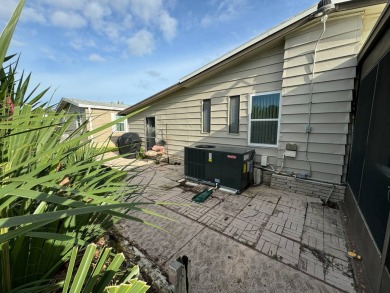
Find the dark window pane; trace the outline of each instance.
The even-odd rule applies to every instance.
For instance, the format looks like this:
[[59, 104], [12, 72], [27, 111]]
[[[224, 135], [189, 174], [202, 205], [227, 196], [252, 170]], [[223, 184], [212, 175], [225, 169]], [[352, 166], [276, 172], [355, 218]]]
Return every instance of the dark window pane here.
[[267, 144], [276, 145], [277, 141], [278, 125], [278, 121], [252, 121], [251, 124], [251, 132], [250, 143], [259, 144]]
[[278, 93], [272, 93], [274, 94], [261, 95], [252, 97], [252, 110], [251, 119], [278, 119], [279, 109], [279, 100], [280, 94]]
[[211, 100], [207, 99], [209, 100], [203, 100], [203, 126], [202, 131], [205, 132], [210, 132], [211, 116]]
[[230, 107], [229, 126], [229, 133], [239, 133], [239, 122], [240, 102], [240, 96], [230, 97]]
[[119, 131], [124, 131], [124, 123], [117, 123], [116, 126], [116, 130]]

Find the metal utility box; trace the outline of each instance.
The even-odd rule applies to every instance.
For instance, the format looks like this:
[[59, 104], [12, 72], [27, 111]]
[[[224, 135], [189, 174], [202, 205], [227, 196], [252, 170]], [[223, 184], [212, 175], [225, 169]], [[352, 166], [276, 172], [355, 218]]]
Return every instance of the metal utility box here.
[[238, 192], [249, 186], [252, 180], [253, 172], [253, 160], [255, 152], [253, 149], [230, 147], [222, 147], [210, 145], [196, 145], [192, 147], [185, 147], [185, 154], [184, 158], [185, 166], [185, 176], [188, 178], [215, 185], [216, 183], [223, 187], [226, 187]]

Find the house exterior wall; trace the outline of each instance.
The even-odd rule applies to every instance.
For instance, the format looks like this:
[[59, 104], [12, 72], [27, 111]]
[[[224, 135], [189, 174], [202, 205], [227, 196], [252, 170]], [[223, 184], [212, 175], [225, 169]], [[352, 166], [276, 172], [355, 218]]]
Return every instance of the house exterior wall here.
[[[184, 146], [188, 146], [198, 142], [209, 144], [247, 146], [248, 136], [248, 99], [251, 93], [281, 90], [283, 63], [283, 43], [279, 43], [268, 50], [242, 62], [205, 81], [183, 90], [163, 101], [153, 105], [146, 110], [128, 120], [129, 131], [139, 133], [141, 137], [145, 138], [145, 117], [156, 116], [156, 130], [157, 139], [163, 139], [167, 141], [170, 155], [183, 156]], [[228, 104], [229, 96], [240, 95], [240, 122], [238, 134], [228, 134]], [[211, 133], [201, 133], [202, 119], [202, 103], [203, 99], [211, 99]], [[267, 148], [262, 151], [276, 157], [277, 149], [271, 149]]]
[[[81, 116], [81, 123], [84, 123], [86, 119], [85, 110], [85, 109], [78, 107], [74, 105], [69, 105], [67, 109], [63, 110], [70, 114], [76, 114]], [[68, 134], [71, 134], [77, 127], [76, 122], [76, 118], [74, 118], [67, 131]]]
[[[86, 125], [88, 131], [93, 130], [106, 124], [112, 122], [116, 114], [120, 111], [116, 110], [111, 110], [91, 108], [91, 113], [89, 112], [89, 108], [80, 107], [70, 104], [63, 110], [66, 111], [70, 114], [77, 114], [81, 116], [81, 123], [83, 123], [91, 117], [92, 124], [88, 121]], [[104, 130], [93, 135], [93, 142], [100, 146], [106, 146], [115, 147], [115, 143], [117, 138], [127, 131], [127, 123], [125, 123], [125, 131], [116, 131], [116, 127], [109, 127]], [[77, 127], [76, 122], [76, 118], [74, 118], [67, 131], [67, 135], [70, 135]]]
[[[351, 108], [356, 74], [356, 57], [380, 13], [377, 9], [369, 8], [364, 11], [353, 13], [343, 16], [330, 17], [326, 25], [326, 30], [318, 45], [313, 86], [311, 114], [311, 132], [309, 136], [308, 151], [308, 158], [311, 163], [312, 178], [334, 183], [345, 183], [346, 163], [349, 153], [348, 138]], [[294, 143], [298, 145], [297, 157], [293, 159], [285, 159], [285, 169], [294, 172], [301, 172], [308, 169], [305, 153], [306, 147], [306, 128], [309, 118], [309, 105], [311, 82], [311, 75], [313, 67], [313, 54], [316, 43], [323, 29], [323, 24], [318, 20], [316, 25], [310, 25], [287, 37], [285, 43], [282, 91], [283, 95], [282, 116], [278, 157], [278, 164], [281, 164], [283, 154], [285, 150], [286, 143]]]
[[[127, 132], [126, 128], [125, 126], [125, 131], [116, 131], [115, 126], [113, 127], [109, 127], [93, 135], [93, 142], [98, 144], [102, 146], [107, 144], [111, 147], [115, 147], [115, 143], [118, 137], [122, 135], [123, 133]], [[95, 109], [91, 108], [92, 129], [95, 129], [113, 121], [118, 111], [112, 110]], [[87, 127], [90, 131], [90, 124], [88, 123]], [[87, 115], [89, 117], [88, 109], [86, 109]]]
[[[259, 162], [261, 156], [268, 156], [268, 162], [277, 168], [281, 165], [286, 143], [294, 143], [298, 145], [297, 158], [285, 160], [283, 171], [305, 173], [307, 167], [305, 156], [306, 127], [308, 120], [310, 85], [314, 46], [322, 30], [322, 23], [318, 19], [288, 35], [284, 40], [277, 40], [247, 57], [238, 64], [234, 64], [209, 78], [183, 89], [152, 105], [146, 110], [128, 119], [129, 131], [138, 133], [143, 139], [145, 135], [145, 117], [152, 116], [156, 118], [156, 129], [157, 139], [167, 140], [169, 156], [183, 157], [183, 147], [197, 143], [240, 146], [254, 148], [256, 152], [255, 160]], [[312, 131], [309, 137], [308, 156], [312, 166], [312, 179], [335, 183], [343, 182], [346, 170], [345, 163], [348, 152], [348, 136], [356, 66], [356, 56], [384, 6], [374, 6], [365, 10], [361, 9], [347, 15], [334, 14], [330, 16], [327, 23], [327, 29], [318, 47], [312, 99], [312, 113], [311, 117]], [[279, 143], [277, 147], [259, 147], [248, 146], [248, 124], [249, 100], [252, 94], [280, 90], [282, 104], [281, 111]], [[228, 134], [229, 96], [240, 95], [240, 125], [238, 134]], [[211, 99], [211, 133], [202, 133], [202, 99]]]

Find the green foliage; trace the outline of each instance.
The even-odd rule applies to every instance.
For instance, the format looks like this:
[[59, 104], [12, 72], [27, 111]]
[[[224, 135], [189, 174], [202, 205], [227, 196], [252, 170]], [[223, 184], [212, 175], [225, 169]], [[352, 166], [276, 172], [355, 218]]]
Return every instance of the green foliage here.
[[[62, 111], [57, 113], [40, 101], [47, 90], [35, 94], [37, 87], [28, 94], [30, 76], [16, 76], [18, 61], [12, 63], [12, 56], [5, 57], [14, 30], [25, 1], [21, 0], [0, 38], [0, 215], [0, 282], [1, 292], [46, 292], [61, 288], [67, 292], [79, 292], [83, 287], [91, 290], [86, 292], [102, 292], [116, 275], [123, 260], [123, 255], [115, 256], [105, 272], [103, 268], [110, 255], [109, 250], [103, 250], [92, 274], [90, 270], [96, 247], [88, 245], [120, 218], [144, 222], [126, 213], [130, 210], [154, 213], [142, 208], [146, 203], [130, 203], [125, 200], [137, 191], [137, 186], [128, 186], [123, 180], [127, 173], [123, 171], [107, 167], [105, 163], [121, 156], [106, 158], [104, 155], [109, 148], [96, 148], [90, 139], [91, 136], [129, 117], [130, 115], [88, 132], [83, 125], [69, 135], [69, 127], [76, 115]], [[110, 287], [108, 292], [145, 292], [148, 286], [129, 278], [123, 279], [123, 283], [129, 283], [124, 287]], [[64, 282], [53, 282], [52, 277], [69, 260], [69, 269], [78, 265], [77, 272], [69, 271]], [[79, 265], [76, 258], [78, 247], [87, 248]], [[141, 288], [137, 291], [125, 291], [130, 288]]]
[[82, 292], [84, 293], [113, 292], [144, 293], [150, 288], [146, 283], [137, 279], [140, 273], [139, 267], [135, 266], [130, 269], [122, 269], [125, 263], [125, 259], [122, 253], [114, 254], [111, 252], [111, 248], [99, 248], [94, 244], [89, 244], [86, 248], [84, 252], [80, 252], [78, 246], [74, 246], [71, 252], [66, 271], [65, 279], [57, 278], [30, 282], [15, 288], [13, 292], [23, 293], [26, 292], [54, 292], [71, 293]]
[[[139, 267], [136, 266], [131, 269], [121, 272], [120, 269], [125, 259], [122, 253], [113, 255], [110, 252], [110, 247], [99, 251], [94, 243], [87, 246], [87, 247], [77, 268], [76, 266], [77, 248], [76, 246], [72, 251], [72, 252], [65, 280], [57, 284], [62, 287], [62, 293], [85, 292], [127, 292], [131, 293], [133, 292], [142, 293], [147, 291], [149, 287], [146, 283], [135, 279], [139, 274]], [[111, 284], [115, 286], [107, 287]]]
[[144, 159], [145, 157], [145, 150], [142, 146], [139, 151], [136, 155], [136, 158], [139, 159]]

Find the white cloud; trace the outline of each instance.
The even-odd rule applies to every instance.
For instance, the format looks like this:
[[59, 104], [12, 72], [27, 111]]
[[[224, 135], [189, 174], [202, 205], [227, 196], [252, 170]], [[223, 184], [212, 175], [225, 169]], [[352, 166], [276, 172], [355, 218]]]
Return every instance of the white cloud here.
[[69, 43], [70, 45], [70, 46], [77, 50], [79, 50], [90, 47], [91, 48], [97, 47], [96, 46], [96, 44], [94, 40], [92, 39], [79, 38], [75, 38]]
[[66, 54], [66, 52], [62, 52], [55, 50], [51, 48], [46, 47], [42, 49], [43, 52], [45, 57], [50, 60], [57, 63], [66, 63], [70, 64], [71, 63], [75, 61], [71, 58], [71, 57]]
[[146, 23], [150, 23], [157, 19], [160, 13], [163, 9], [162, 0], [131, 0], [131, 5], [132, 11], [136, 16], [140, 18]]
[[25, 46], [25, 43], [22, 42], [17, 40], [14, 38], [12, 38], [11, 41], [11, 45], [17, 47], [21, 47]]
[[120, 37], [122, 29], [122, 27], [117, 23], [111, 22], [107, 22], [103, 21], [99, 23], [96, 23], [94, 26], [95, 31], [99, 32], [98, 33], [106, 35], [106, 36], [112, 40], [116, 40]]
[[206, 27], [212, 24], [214, 19], [215, 18], [209, 15], [205, 15], [201, 20], [201, 25], [205, 27]]
[[79, 10], [83, 9], [85, 5], [88, 1], [86, 0], [39, 0], [41, 3], [52, 8], [62, 10], [68, 10], [66, 11], [73, 10]]
[[72, 12], [57, 11], [52, 14], [51, 19], [52, 24], [56, 26], [65, 28], [74, 29], [85, 27], [87, 25], [87, 21], [80, 15], [76, 13]]
[[[46, 20], [43, 14], [35, 8], [28, 6], [28, 2], [24, 7], [22, 11], [22, 16], [21, 14], [20, 20], [24, 22], [34, 22], [41, 23], [41, 24], [46, 22]], [[8, 0], [6, 1], [2, 1], [1, 5], [0, 14], [0, 21], [8, 21], [10, 18], [19, 1], [15, 0]]]
[[107, 60], [98, 54], [94, 54], [96, 53], [89, 55], [88, 60], [92, 61], [93, 62], [103, 62]]
[[246, 9], [247, 5], [247, 0], [224, 0], [220, 1], [212, 1], [212, 5], [215, 6], [210, 10], [215, 11], [215, 13], [207, 14], [202, 18], [200, 22], [202, 26], [206, 27], [214, 23], [223, 22], [233, 19]]
[[133, 36], [127, 40], [127, 44], [131, 54], [138, 56], [142, 56], [153, 52], [155, 46], [154, 42], [154, 38], [153, 34], [146, 30], [140, 30]]
[[147, 73], [147, 74], [152, 77], [156, 78], [161, 76], [161, 73], [159, 71], [153, 70], [149, 70], [145, 72]]
[[[21, 19], [25, 23], [39, 23], [46, 26], [51, 30], [57, 27], [67, 29], [66, 35], [69, 47], [78, 50], [84, 50], [89, 47], [115, 47], [116, 53], [126, 55], [129, 51], [133, 54], [139, 56], [152, 53], [155, 48], [155, 39], [163, 39], [170, 42], [178, 35], [178, 21], [171, 12], [175, 7], [177, 0], [36, 0], [26, 2]], [[0, 4], [0, 21], [9, 19], [19, 0], [0, 0], [6, 2]]]
[[166, 40], [171, 41], [176, 35], [177, 25], [177, 21], [176, 19], [171, 17], [167, 12], [163, 11], [160, 15], [159, 22], [160, 24], [160, 28], [163, 33], [164, 37]]
[[105, 8], [100, 5], [99, 3], [95, 2], [90, 2], [92, 3], [88, 3], [84, 9], [83, 9], [85, 17], [86, 17], [94, 21], [99, 21], [103, 19], [106, 16], [111, 14], [111, 12], [110, 8], [106, 6]]
[[16, 0], [12, 0], [10, 1], [2, 1], [1, 5], [0, 14], [0, 20], [3, 21], [8, 21], [11, 16], [13, 11], [15, 8], [17, 4], [17, 2]]
[[[139, 18], [148, 26], [156, 25], [162, 32], [164, 37], [167, 41], [171, 41], [176, 35], [177, 29], [177, 20], [168, 13], [168, 12], [164, 7], [162, 0], [132, 0], [131, 5], [132, 11], [135, 16]], [[175, 4], [173, 2], [169, 2], [166, 6], [172, 6]]]
[[122, 25], [124, 29], [129, 29], [133, 27], [133, 19], [132, 15], [129, 14], [125, 16], [123, 20]]
[[29, 21], [33, 22], [42, 23], [40, 24], [46, 23], [46, 19], [43, 14], [38, 11], [34, 8], [30, 7], [24, 7], [22, 11], [21, 20], [24, 21]]

